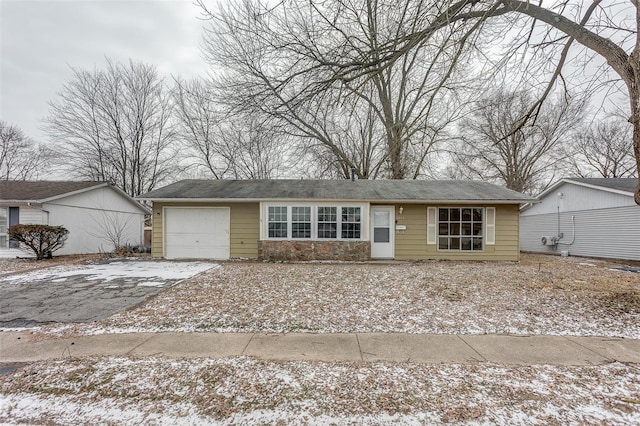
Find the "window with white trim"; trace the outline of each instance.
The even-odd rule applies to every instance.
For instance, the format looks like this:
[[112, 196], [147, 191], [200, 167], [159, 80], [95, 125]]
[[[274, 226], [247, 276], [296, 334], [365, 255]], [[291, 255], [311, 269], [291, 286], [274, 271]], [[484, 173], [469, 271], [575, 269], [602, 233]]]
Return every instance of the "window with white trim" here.
[[317, 238], [322, 239], [333, 239], [337, 238], [337, 207], [317, 207]]
[[297, 207], [299, 206], [295, 206], [291, 207], [291, 211], [292, 209], [291, 218], [291, 234], [292, 238], [297, 239], [295, 238], [310, 239], [311, 237], [311, 229], [312, 224], [311, 217], [311, 207], [307, 206]]
[[342, 235], [341, 235], [343, 239], [359, 239], [361, 235], [361, 207], [342, 207], [342, 219], [341, 223], [342, 229]]
[[438, 208], [438, 249], [449, 251], [482, 251], [484, 244], [483, 221], [484, 209], [477, 207], [455, 207], [453, 208]]
[[367, 237], [365, 226], [366, 222], [365, 217], [367, 210], [366, 205], [349, 204], [345, 205], [328, 204], [317, 204], [309, 202], [287, 204], [263, 203], [264, 220], [263, 237], [269, 239], [316, 240], [361, 240]]
[[287, 212], [287, 206], [268, 206], [268, 238], [287, 238], [288, 236], [287, 227], [288, 229]]
[[9, 212], [9, 208], [0, 207], [0, 248], [4, 248], [8, 247], [9, 239], [8, 234]]

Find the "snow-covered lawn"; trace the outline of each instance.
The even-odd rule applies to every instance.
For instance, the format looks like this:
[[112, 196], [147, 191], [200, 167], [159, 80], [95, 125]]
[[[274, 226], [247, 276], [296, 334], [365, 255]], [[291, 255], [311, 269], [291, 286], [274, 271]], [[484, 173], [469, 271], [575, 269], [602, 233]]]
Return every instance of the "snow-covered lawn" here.
[[610, 269], [620, 265], [584, 259], [523, 255], [523, 262], [426, 262], [391, 264], [313, 263], [283, 264], [248, 262], [230, 262], [182, 282], [138, 307], [93, 324], [46, 328], [42, 331], [74, 333], [130, 332], [135, 331], [304, 332], [383, 332], [479, 334], [488, 333], [541, 334], [640, 338], [640, 274]]
[[[487, 363], [460, 365], [375, 362], [339, 363], [266, 361], [248, 358], [170, 360], [165, 358], [89, 357], [32, 363], [0, 378], [0, 423], [57, 424], [320, 424], [416, 424], [462, 423], [467, 424], [640, 424], [640, 365], [618, 363], [578, 367], [540, 365], [532, 366], [504, 366]], [[640, 275], [611, 269], [615, 264], [591, 260], [525, 255], [522, 262], [432, 262], [393, 264], [281, 264], [231, 261], [185, 280], [135, 308], [93, 324], [43, 327], [43, 332], [74, 334], [133, 331], [236, 331], [259, 332], [302, 331], [325, 332], [498, 333], [591, 335], [640, 338]]]
[[39, 424], [157, 424], [175, 425], [212, 424], [427, 424], [470, 422], [474, 424], [640, 424], [640, 369], [636, 366], [618, 364], [583, 367], [507, 367], [488, 364], [474, 365], [433, 365], [402, 363], [327, 363], [263, 361], [242, 357], [223, 360], [184, 360], [109, 358], [82, 359], [34, 363], [2, 379], [0, 403], [0, 422]]

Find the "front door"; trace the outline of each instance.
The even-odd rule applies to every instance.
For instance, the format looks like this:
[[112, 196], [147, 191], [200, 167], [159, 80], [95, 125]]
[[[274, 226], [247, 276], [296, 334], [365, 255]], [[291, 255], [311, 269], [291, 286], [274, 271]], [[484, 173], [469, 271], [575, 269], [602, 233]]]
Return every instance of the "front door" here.
[[374, 259], [394, 259], [394, 239], [395, 221], [394, 216], [395, 206], [371, 206], [370, 212], [371, 216], [370, 221], [371, 227], [370, 231], [371, 241], [371, 257]]

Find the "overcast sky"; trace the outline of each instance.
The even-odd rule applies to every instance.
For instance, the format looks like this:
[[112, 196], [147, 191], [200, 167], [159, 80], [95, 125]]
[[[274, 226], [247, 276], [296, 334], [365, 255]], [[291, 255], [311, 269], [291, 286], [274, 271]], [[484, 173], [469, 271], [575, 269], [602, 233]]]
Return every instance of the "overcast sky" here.
[[199, 18], [199, 8], [189, 0], [139, 0], [127, 1], [105, 0], [0, 0], [0, 119], [18, 126], [28, 135], [41, 142], [46, 141], [40, 121], [48, 112], [47, 102], [53, 99], [71, 75], [70, 66], [92, 69], [105, 66], [105, 56], [116, 61], [127, 61], [133, 59], [156, 65], [160, 74], [169, 78], [172, 73], [187, 77], [206, 72], [206, 65], [201, 57], [199, 48], [203, 23]]

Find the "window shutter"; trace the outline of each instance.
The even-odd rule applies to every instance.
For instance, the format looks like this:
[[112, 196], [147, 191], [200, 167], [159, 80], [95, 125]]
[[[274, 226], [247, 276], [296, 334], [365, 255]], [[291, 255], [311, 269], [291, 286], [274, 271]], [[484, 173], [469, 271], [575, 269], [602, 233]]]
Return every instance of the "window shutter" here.
[[436, 219], [437, 207], [428, 207], [427, 212], [427, 245], [436, 245]]
[[486, 234], [485, 245], [495, 245], [495, 207], [486, 207]]

